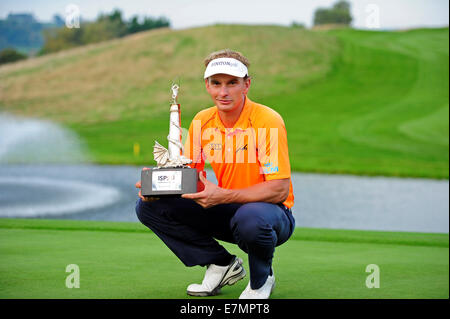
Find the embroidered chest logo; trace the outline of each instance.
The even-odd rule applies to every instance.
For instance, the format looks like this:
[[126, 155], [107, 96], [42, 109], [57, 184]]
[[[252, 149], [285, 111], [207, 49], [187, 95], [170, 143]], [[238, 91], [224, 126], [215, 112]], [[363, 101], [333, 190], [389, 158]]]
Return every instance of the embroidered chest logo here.
[[209, 146], [210, 146], [210, 150], [222, 150], [222, 144], [220, 143], [210, 143]]

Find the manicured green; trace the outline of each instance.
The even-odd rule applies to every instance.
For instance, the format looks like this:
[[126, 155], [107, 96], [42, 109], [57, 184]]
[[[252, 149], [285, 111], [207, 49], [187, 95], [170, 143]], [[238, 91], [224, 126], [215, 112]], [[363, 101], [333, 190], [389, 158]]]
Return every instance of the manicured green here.
[[[325, 171], [346, 173], [402, 176], [407, 175], [425, 177], [448, 177], [449, 106], [448, 101], [448, 29], [434, 30], [414, 30], [406, 32], [374, 32], [350, 30], [337, 30], [327, 33], [339, 39], [341, 47], [333, 69], [323, 80], [285, 96], [284, 98], [276, 97], [267, 101], [269, 105], [278, 105], [280, 113], [285, 114], [289, 135], [290, 150], [294, 169], [312, 171]], [[291, 113], [293, 99], [300, 110]]]
[[[449, 37], [448, 28], [385, 32], [340, 29], [327, 31], [315, 31], [277, 26], [218, 25], [184, 30], [162, 30], [140, 33], [130, 37], [81, 48], [0, 69], [0, 108], [13, 113], [46, 118], [60, 122], [75, 130], [87, 144], [93, 162], [121, 164], [154, 165], [151, 152], [154, 140], [167, 144], [169, 88], [173, 80], [180, 80], [181, 87], [179, 100], [183, 106], [182, 126], [187, 128], [195, 113], [212, 104], [202, 81], [203, 59], [209, 52], [227, 47], [241, 51], [250, 58], [252, 81], [249, 97], [275, 109], [283, 116], [287, 127], [291, 166], [295, 171], [445, 178], [449, 177]], [[141, 153], [136, 156], [133, 152], [134, 143], [140, 143]]]
[[[201, 282], [204, 272], [202, 267], [186, 268], [155, 235], [139, 223], [102, 222], [34, 219], [0, 219], [0, 298], [193, 298], [186, 295], [187, 284]], [[449, 234], [436, 234], [316, 229], [297, 228], [292, 238], [276, 250], [274, 268], [277, 284], [272, 298], [449, 298]], [[80, 269], [80, 288], [65, 288], [66, 268], [68, 264], [77, 264]], [[368, 289], [365, 284], [368, 275], [365, 271], [368, 264], [377, 264], [380, 269], [380, 288]], [[248, 277], [234, 285], [223, 288], [222, 294], [213, 298], [237, 298], [248, 282]], [[229, 251], [243, 257], [247, 271], [248, 265], [245, 254], [235, 245], [223, 243]]]

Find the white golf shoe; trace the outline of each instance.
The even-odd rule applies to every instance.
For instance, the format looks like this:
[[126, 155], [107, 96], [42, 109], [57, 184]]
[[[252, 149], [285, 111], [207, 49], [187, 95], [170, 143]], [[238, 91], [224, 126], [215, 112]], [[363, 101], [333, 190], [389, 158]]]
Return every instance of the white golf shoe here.
[[240, 299], [269, 299], [270, 296], [272, 292], [275, 287], [275, 277], [272, 273], [272, 275], [268, 277], [264, 285], [258, 289], [251, 289], [250, 282], [248, 284], [246, 288], [241, 294], [239, 298]]
[[213, 296], [218, 294], [223, 286], [228, 285], [233, 285], [238, 281], [245, 277], [246, 273], [244, 268], [242, 267], [243, 262], [241, 258], [234, 257], [230, 265], [226, 266], [220, 266], [212, 264], [208, 265], [202, 284], [192, 284], [187, 287], [187, 294], [193, 296]]

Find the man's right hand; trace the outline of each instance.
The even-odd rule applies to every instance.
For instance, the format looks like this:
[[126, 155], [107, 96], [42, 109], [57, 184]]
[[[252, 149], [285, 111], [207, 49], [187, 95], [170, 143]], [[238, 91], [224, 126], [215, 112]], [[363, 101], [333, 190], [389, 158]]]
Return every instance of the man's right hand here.
[[[160, 199], [156, 197], [146, 197], [142, 196], [141, 187], [141, 181], [138, 181], [135, 185], [136, 188], [139, 188], [139, 191], [138, 195], [141, 200], [147, 202], [152, 202]], [[144, 167], [143, 170], [147, 170], [150, 168]]]

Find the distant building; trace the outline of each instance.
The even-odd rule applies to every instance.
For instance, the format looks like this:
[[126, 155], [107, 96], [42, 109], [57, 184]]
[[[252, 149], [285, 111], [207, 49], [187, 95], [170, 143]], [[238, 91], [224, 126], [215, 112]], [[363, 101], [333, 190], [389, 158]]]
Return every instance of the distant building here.
[[9, 13], [6, 20], [9, 22], [13, 21], [14, 22], [22, 24], [32, 24], [37, 22], [34, 18], [32, 14], [25, 13], [21, 13], [17, 14]]

